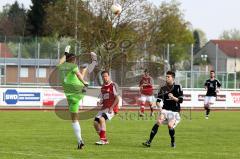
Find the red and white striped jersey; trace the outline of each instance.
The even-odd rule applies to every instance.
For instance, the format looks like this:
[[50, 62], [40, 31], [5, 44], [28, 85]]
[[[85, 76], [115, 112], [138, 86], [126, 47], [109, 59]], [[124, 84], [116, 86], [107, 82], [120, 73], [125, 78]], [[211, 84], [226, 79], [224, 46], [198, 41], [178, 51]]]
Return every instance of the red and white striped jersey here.
[[[112, 82], [108, 84], [103, 84], [101, 88], [101, 93], [100, 95], [101, 97], [102, 109], [109, 108], [111, 107], [114, 102], [116, 98], [119, 94], [118, 85], [116, 83]], [[116, 114], [118, 111], [118, 103], [114, 106], [113, 110]]]
[[140, 79], [139, 87], [141, 87], [140, 92], [142, 93], [140, 94], [151, 96], [149, 95], [153, 95], [153, 81], [152, 77], [148, 76], [142, 76], [141, 81]]

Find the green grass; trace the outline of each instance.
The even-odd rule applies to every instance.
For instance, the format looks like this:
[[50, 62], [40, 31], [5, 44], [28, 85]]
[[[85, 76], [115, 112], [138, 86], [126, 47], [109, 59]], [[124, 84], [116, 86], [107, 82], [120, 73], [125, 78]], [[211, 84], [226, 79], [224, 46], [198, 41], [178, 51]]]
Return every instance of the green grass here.
[[110, 145], [100, 146], [93, 145], [98, 139], [92, 124], [92, 119], [81, 121], [82, 132], [86, 145], [83, 151], [76, 150], [76, 143], [70, 121], [60, 119], [52, 112], [28, 111], [0, 111], [0, 159], [43, 159], [50, 158], [54, 159], [58, 158], [63, 159], [80, 159], [84, 158], [91, 159], [146, 159], [154, 158], [173, 159], [240, 159], [240, 126], [239, 122], [240, 118], [239, 112], [212, 112], [209, 120], [205, 120], [202, 112], [193, 112], [192, 116], [192, 120], [187, 119], [188, 114], [184, 117], [176, 129], [176, 140], [177, 146], [174, 150], [168, 146], [170, 141], [166, 125], [160, 128], [150, 148], [145, 148], [140, 144], [147, 139], [150, 131], [154, 123], [154, 119], [140, 120], [133, 113], [130, 120], [129, 112], [127, 119], [124, 113], [116, 117], [107, 124], [107, 134], [110, 141]]

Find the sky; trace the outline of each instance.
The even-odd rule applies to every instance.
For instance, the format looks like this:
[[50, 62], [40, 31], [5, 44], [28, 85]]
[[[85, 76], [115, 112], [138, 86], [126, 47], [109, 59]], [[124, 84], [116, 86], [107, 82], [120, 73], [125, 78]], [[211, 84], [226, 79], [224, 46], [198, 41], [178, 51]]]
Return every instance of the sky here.
[[[181, 4], [181, 8], [185, 16], [184, 15], [186, 21], [188, 21], [192, 24], [193, 28], [198, 28], [204, 31], [208, 39], [217, 39], [221, 33], [225, 30], [229, 30], [235, 28], [240, 30], [240, 13], [239, 15], [238, 11], [240, 8], [240, 0], [178, 0]], [[29, 8], [30, 3], [31, 5], [31, 0], [18, 0], [19, 3], [23, 3], [26, 8]], [[16, 0], [1, 0], [0, 7], [0, 8], [7, 3], [12, 3]], [[160, 4], [163, 0], [148, 0], [156, 5], [160, 5]], [[165, 1], [169, 2], [171, 0], [165, 0]]]

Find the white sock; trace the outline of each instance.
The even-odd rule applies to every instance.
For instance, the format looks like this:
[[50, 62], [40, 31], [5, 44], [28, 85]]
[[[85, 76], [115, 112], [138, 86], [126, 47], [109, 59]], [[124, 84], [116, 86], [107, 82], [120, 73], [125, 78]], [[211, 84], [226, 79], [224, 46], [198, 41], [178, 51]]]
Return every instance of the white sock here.
[[87, 66], [88, 73], [91, 73], [94, 69], [97, 64], [97, 62], [96, 61], [92, 61], [92, 63]]
[[77, 138], [77, 140], [79, 143], [82, 139], [81, 134], [81, 129], [80, 125], [78, 121], [77, 121], [73, 123], [72, 124], [72, 128], [73, 126], [74, 133]]

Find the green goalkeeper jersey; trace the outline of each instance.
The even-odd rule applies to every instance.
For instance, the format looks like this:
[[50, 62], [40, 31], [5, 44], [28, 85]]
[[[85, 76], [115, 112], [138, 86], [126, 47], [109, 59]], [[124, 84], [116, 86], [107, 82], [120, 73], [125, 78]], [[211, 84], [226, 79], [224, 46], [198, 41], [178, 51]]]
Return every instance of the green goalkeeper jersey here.
[[61, 83], [64, 89], [64, 92], [67, 94], [71, 94], [82, 93], [82, 89], [84, 86], [84, 85], [78, 78], [76, 74], [79, 70], [77, 65], [73, 63], [66, 62], [57, 66], [59, 70]]

